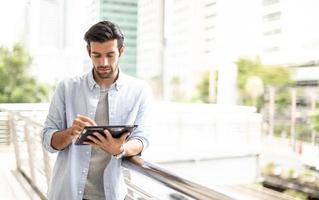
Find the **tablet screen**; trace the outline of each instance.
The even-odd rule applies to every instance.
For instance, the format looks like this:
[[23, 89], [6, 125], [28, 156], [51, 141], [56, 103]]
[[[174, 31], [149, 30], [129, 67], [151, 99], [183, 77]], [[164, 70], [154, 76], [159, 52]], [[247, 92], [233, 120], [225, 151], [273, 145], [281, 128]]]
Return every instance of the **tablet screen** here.
[[87, 140], [88, 142], [87, 136], [92, 135], [93, 137], [97, 137], [91, 134], [93, 134], [93, 132], [98, 132], [105, 137], [105, 135], [104, 130], [106, 129], [110, 132], [114, 139], [115, 138], [120, 138], [124, 133], [129, 132], [129, 133], [133, 131], [137, 126], [138, 125], [113, 125], [111, 126], [88, 126], [84, 128], [80, 135], [75, 142], [76, 145], [84, 145], [83, 142]]

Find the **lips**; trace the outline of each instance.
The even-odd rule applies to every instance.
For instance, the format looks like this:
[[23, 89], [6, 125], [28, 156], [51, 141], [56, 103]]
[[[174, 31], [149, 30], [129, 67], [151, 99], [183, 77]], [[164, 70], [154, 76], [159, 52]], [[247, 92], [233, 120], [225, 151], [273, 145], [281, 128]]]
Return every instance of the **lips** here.
[[101, 72], [107, 72], [111, 70], [111, 68], [109, 67], [98, 67], [98, 70]]

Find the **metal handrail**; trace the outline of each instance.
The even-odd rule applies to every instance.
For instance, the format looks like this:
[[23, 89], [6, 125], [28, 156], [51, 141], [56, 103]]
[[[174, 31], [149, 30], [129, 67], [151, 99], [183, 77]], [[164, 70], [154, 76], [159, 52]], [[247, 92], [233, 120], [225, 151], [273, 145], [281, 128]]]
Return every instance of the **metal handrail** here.
[[144, 160], [138, 156], [135, 156], [124, 159], [122, 163], [122, 166], [128, 169], [133, 170], [152, 179], [157, 181], [170, 188], [186, 195], [193, 198], [201, 200], [233, 200], [234, 198], [222, 193], [207, 187], [201, 185], [191, 181], [178, 176], [167, 170], [166, 170], [155, 164]]
[[[36, 174], [35, 168], [39, 163], [35, 161], [34, 152], [36, 148], [42, 148], [43, 152], [41, 157], [42, 167], [47, 185], [46, 186], [47, 188], [49, 181], [52, 167], [51, 166], [50, 157], [47, 152], [43, 149], [42, 145], [39, 147], [40, 143], [35, 143], [34, 137], [40, 137], [38, 133], [31, 132], [30, 129], [37, 130], [42, 129], [43, 125], [27, 117], [23, 116], [17, 112], [9, 111], [10, 127], [10, 131], [15, 150], [17, 167], [18, 171], [23, 175], [34, 189], [39, 195], [41, 199], [45, 199], [44, 197], [43, 184], [38, 183], [38, 177]], [[150, 162], [142, 160], [139, 156], [135, 156], [123, 160], [122, 166], [130, 170], [133, 170], [139, 173], [163, 184], [169, 188], [193, 198], [205, 200], [229, 200], [234, 199], [222, 193], [185, 179], [174, 174]], [[29, 167], [25, 168], [22, 164], [22, 160], [21, 153], [27, 153]], [[26, 144], [27, 146], [27, 152], [21, 152], [21, 143]], [[21, 141], [21, 137], [25, 140], [26, 141]], [[22, 130], [23, 134], [19, 135]], [[17, 130], [19, 126], [19, 131]]]

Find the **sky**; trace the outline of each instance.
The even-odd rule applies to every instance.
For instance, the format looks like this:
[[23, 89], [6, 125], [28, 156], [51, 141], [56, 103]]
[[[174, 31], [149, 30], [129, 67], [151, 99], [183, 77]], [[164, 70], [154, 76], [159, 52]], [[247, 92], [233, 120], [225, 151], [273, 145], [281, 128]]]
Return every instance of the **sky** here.
[[23, 23], [22, 23], [24, 19], [23, 13], [24, 5], [25, 0], [11, 0], [9, 1], [0, 1], [0, 45], [11, 46], [15, 41], [16, 43], [19, 39], [19, 32]]

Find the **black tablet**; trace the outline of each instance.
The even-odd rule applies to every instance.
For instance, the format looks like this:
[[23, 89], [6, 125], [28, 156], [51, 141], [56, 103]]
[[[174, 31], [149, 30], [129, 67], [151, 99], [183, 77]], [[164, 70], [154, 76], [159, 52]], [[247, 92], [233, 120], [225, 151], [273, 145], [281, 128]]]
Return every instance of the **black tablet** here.
[[[134, 131], [132, 130], [138, 126], [136, 125], [111, 125], [109, 126], [86, 126], [83, 130], [80, 135], [75, 142], [76, 145], [84, 145], [83, 142], [87, 140], [88, 142], [87, 136], [91, 135], [94, 132], [98, 132], [104, 136], [105, 136], [104, 130], [106, 129], [110, 132], [114, 139], [115, 138], [120, 138], [124, 133]], [[97, 136], [92, 135], [92, 136], [96, 137]]]

